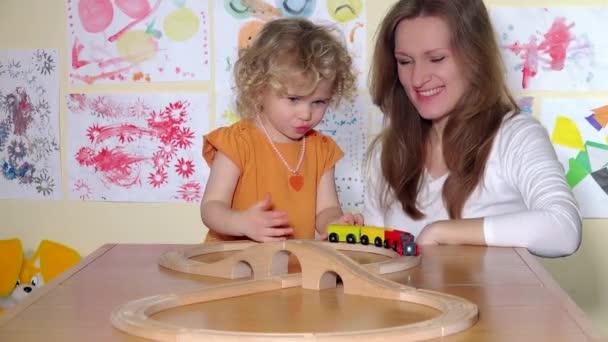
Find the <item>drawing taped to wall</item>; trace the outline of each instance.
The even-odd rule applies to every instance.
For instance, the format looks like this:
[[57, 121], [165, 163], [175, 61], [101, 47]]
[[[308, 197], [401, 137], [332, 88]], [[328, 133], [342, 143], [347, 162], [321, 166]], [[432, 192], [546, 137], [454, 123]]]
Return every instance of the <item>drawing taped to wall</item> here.
[[67, 0], [69, 78], [71, 83], [104, 83], [129, 82], [208, 80], [210, 76], [208, 31], [209, 32], [207, 1], [179, 0], [164, 1], [158, 0]]
[[239, 49], [246, 47], [255, 37], [266, 21], [278, 18], [290, 16], [302, 16], [315, 22], [335, 26], [343, 33], [346, 45], [354, 59], [355, 67], [359, 72], [359, 85], [365, 85], [366, 77], [365, 73], [366, 67], [365, 61], [366, 53], [366, 16], [363, 0], [336, 1], [328, 0], [294, 1], [230, 0], [215, 0], [214, 23], [215, 61], [215, 85], [217, 90], [229, 90], [231, 86], [232, 69]]
[[38, 49], [34, 50], [0, 50], [0, 162], [1, 166], [0, 187], [0, 198], [11, 199], [61, 199], [61, 176], [59, 146], [59, 112], [58, 101], [59, 91], [57, 51], [52, 49]]
[[199, 202], [208, 174], [208, 167], [203, 164], [200, 155], [202, 148], [202, 135], [208, 130], [207, 117], [201, 114], [207, 112], [207, 97], [200, 94], [160, 95], [156, 94], [119, 95], [100, 94], [69, 94], [67, 98], [68, 116], [68, 163], [70, 198], [84, 200], [109, 201], [136, 201], [145, 202], [174, 201]]
[[602, 7], [591, 8], [587, 7], [558, 7], [546, 8], [524, 7], [496, 7], [491, 9], [492, 19], [498, 35], [498, 39], [507, 68], [509, 85], [515, 90], [556, 91], [585, 91], [608, 90], [608, 86], [604, 80], [608, 77], [608, 42], [603, 35], [608, 8]]
[[608, 218], [607, 204], [608, 198], [608, 98], [594, 99], [557, 98], [543, 100], [542, 107], [541, 121], [548, 130], [558, 156], [566, 172], [566, 178], [579, 204], [583, 218]]

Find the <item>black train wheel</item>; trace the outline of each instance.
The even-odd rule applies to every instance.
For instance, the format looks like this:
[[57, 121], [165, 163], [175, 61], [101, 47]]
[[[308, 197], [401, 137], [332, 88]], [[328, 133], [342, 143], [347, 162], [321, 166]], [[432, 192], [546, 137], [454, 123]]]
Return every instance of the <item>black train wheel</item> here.
[[338, 235], [335, 233], [331, 233], [329, 236], [329, 241], [332, 242], [338, 242]]
[[368, 245], [369, 243], [369, 239], [367, 235], [363, 235], [362, 237], [361, 235], [361, 243], [364, 245]]
[[380, 237], [376, 237], [374, 243], [376, 247], [382, 247], [382, 239]]

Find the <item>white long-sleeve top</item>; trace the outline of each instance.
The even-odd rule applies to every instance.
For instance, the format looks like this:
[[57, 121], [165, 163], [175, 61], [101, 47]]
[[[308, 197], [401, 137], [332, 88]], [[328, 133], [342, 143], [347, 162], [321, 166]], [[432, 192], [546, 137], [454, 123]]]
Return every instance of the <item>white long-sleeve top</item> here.
[[[563, 167], [558, 160], [546, 130], [537, 120], [530, 116], [518, 115], [504, 121], [495, 138], [486, 166], [483, 179], [465, 203], [462, 214], [463, 218], [483, 218], [483, 227], [486, 244], [492, 246], [526, 247], [529, 251], [539, 256], [552, 257], [569, 255], [576, 251], [581, 241], [581, 216], [572, 192], [565, 180]], [[363, 213], [366, 225], [381, 226], [407, 231], [417, 236], [426, 225], [436, 221], [450, 219], [442, 198], [442, 190], [447, 174], [435, 179], [426, 173], [422, 178], [422, 186], [418, 198], [418, 206], [425, 215], [421, 220], [413, 220], [404, 212], [400, 203], [394, 200], [388, 209], [380, 208], [378, 200], [382, 175], [380, 168], [380, 147], [373, 151], [366, 181], [367, 196]]]

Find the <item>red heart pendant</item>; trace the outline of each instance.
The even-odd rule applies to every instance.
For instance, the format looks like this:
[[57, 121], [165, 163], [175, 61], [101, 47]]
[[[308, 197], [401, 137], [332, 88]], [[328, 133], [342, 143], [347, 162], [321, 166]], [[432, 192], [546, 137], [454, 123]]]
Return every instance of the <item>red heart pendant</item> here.
[[289, 183], [292, 188], [296, 191], [300, 191], [303, 186], [304, 181], [304, 177], [301, 175], [294, 175], [289, 178]]

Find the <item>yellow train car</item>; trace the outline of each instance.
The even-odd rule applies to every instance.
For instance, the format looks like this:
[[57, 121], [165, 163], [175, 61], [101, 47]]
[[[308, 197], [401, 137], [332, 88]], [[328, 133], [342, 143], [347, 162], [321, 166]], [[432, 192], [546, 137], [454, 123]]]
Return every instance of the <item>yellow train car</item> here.
[[366, 245], [373, 243], [377, 247], [382, 247], [385, 236], [385, 232], [387, 229], [379, 227], [366, 226], [362, 226], [360, 230], [360, 238], [361, 244]]
[[352, 225], [334, 224], [330, 224], [328, 227], [328, 238], [330, 242], [337, 242], [358, 243], [360, 240], [360, 234], [361, 226]]
[[378, 247], [390, 248], [400, 255], [411, 256], [415, 256], [419, 255], [418, 247], [412, 234], [408, 232], [385, 227], [362, 226], [339, 224], [330, 224], [328, 227], [328, 241], [334, 243], [340, 242], [355, 243], [360, 243], [364, 245], [372, 244]]

